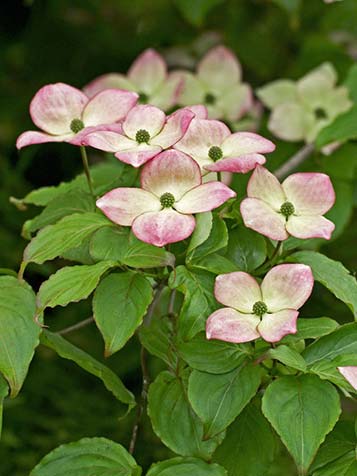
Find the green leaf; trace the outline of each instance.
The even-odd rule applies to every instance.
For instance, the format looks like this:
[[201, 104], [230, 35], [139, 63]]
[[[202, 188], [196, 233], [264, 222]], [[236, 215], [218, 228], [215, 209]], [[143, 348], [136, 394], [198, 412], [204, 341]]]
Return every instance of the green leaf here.
[[215, 374], [220, 374], [232, 371], [241, 365], [242, 363], [251, 352], [251, 346], [248, 344], [236, 344], [225, 342], [218, 340], [208, 340], [203, 332], [196, 335], [193, 339], [187, 342], [181, 342], [178, 346], [179, 355], [194, 369]]
[[179, 335], [182, 339], [187, 340], [191, 338], [204, 329], [206, 320], [211, 313], [216, 309], [218, 305], [214, 297], [213, 291], [214, 285], [214, 275], [204, 271], [194, 270], [189, 270], [183, 266], [178, 266], [171, 274], [169, 280], [169, 287], [177, 290], [184, 294], [184, 298], [179, 317]]
[[293, 457], [301, 474], [305, 475], [319, 447], [324, 440], [327, 434], [331, 431], [338, 419], [341, 411], [339, 397], [337, 391], [329, 382], [323, 381], [312, 375], [281, 377], [269, 385], [263, 397], [262, 411], [274, 428]]
[[34, 318], [36, 311], [35, 295], [30, 287], [27, 283], [18, 281], [15, 277], [3, 276], [0, 279], [0, 371], [8, 382], [11, 390], [10, 396], [15, 397], [19, 392], [27, 374], [29, 366], [39, 341], [39, 336], [41, 332], [41, 326], [35, 323]]
[[193, 25], [197, 27], [202, 25], [206, 17], [210, 11], [216, 6], [224, 2], [224, 0], [196, 0], [193, 2], [189, 0], [174, 0], [178, 8], [186, 20]]
[[333, 122], [323, 129], [320, 132], [317, 137], [316, 142], [317, 147], [320, 148], [327, 144], [338, 141], [339, 142], [344, 142], [351, 139], [357, 139], [357, 107], [355, 104], [351, 109], [344, 113], [338, 116]]
[[213, 216], [212, 226], [208, 238], [201, 244], [193, 249], [187, 258], [187, 262], [192, 264], [197, 261], [201, 260], [207, 256], [227, 246], [228, 240], [228, 233], [226, 225], [223, 219], [217, 216]]
[[294, 262], [303, 263], [310, 266], [312, 270], [314, 278], [332, 292], [336, 297], [344, 302], [352, 311], [357, 320], [357, 281], [342, 264], [331, 259], [319, 253], [312, 251], [301, 251], [291, 255], [288, 260]]
[[177, 356], [173, 342], [174, 330], [172, 321], [166, 316], [153, 316], [149, 325], [142, 325], [139, 331], [139, 337], [142, 344], [149, 352], [164, 361], [172, 368], [176, 368], [177, 364]]
[[261, 412], [260, 406], [256, 400], [247, 406], [232, 425], [228, 428], [226, 437], [213, 456], [213, 461], [222, 464], [228, 471], [228, 476], [262, 476], [267, 474], [268, 469], [274, 458], [277, 448], [277, 440], [271, 427]]
[[357, 462], [355, 454], [356, 450], [350, 452], [326, 466], [312, 473], [312, 476], [355, 476], [357, 473]]
[[317, 454], [311, 467], [311, 472], [312, 472], [341, 457], [354, 450], [356, 446], [356, 437], [353, 422], [347, 421], [339, 421], [331, 433], [327, 437], [325, 441], [322, 445]]
[[161, 248], [156, 247], [142, 242], [136, 239], [134, 235], [130, 235], [130, 231], [128, 228], [116, 227], [106, 227], [100, 229], [93, 234], [90, 244], [90, 254], [96, 261], [105, 260], [115, 260], [127, 266], [142, 268], [148, 268], [166, 266], [174, 266], [175, 260], [175, 256]]
[[1, 439], [2, 430], [2, 426], [3, 408], [3, 402], [8, 393], [9, 389], [8, 385], [4, 378], [3, 378], [0, 373], [0, 437]]
[[151, 466], [150, 470], [148, 471], [147, 476], [227, 476], [226, 470], [222, 467], [216, 464], [209, 464], [197, 458], [183, 458], [179, 457], [157, 463]]
[[42, 312], [46, 307], [65, 306], [71, 302], [77, 302], [88, 297], [96, 287], [102, 275], [108, 270], [117, 264], [111, 261], [103, 261], [93, 265], [84, 265], [65, 267], [61, 269], [54, 274], [46, 281], [41, 284], [37, 297], [37, 306]]
[[315, 363], [309, 367], [309, 372], [314, 374], [323, 380], [327, 380], [336, 385], [342, 390], [346, 392], [355, 392], [353, 388], [342, 375], [337, 368], [338, 364], [335, 363], [333, 359], [332, 361], [326, 360], [322, 360]]
[[110, 369], [98, 361], [81, 349], [80, 349], [59, 335], [45, 330], [41, 336], [41, 344], [53, 350], [62, 358], [72, 361], [84, 370], [100, 379], [108, 390], [114, 395], [117, 400], [129, 405], [129, 409], [136, 405], [135, 398], [133, 394], [125, 387], [119, 377]]
[[344, 85], [349, 89], [349, 94], [351, 99], [355, 102], [357, 102], [357, 65], [353, 64], [350, 68], [347, 75]]
[[204, 431], [203, 424], [195, 414], [189, 404], [186, 393], [186, 384], [184, 380], [176, 377], [168, 372], [165, 371], [160, 373], [156, 379], [149, 387], [148, 400], [148, 412], [151, 419], [153, 430], [164, 444], [177, 454], [184, 456], [195, 456], [203, 459], [208, 460], [216, 448], [220, 441], [217, 439], [212, 439], [207, 441], [203, 441], [203, 435]]
[[334, 320], [325, 316], [320, 318], [299, 318], [297, 321], [297, 333], [285, 336], [280, 343], [286, 343], [293, 342], [297, 340], [306, 339], [315, 339], [329, 334], [338, 328], [339, 324]]
[[67, 216], [63, 218], [54, 225], [50, 225], [41, 230], [31, 241], [25, 249], [23, 259], [25, 263], [33, 262], [39, 264], [57, 257], [66, 251], [80, 245], [84, 239], [100, 228], [106, 226], [111, 225], [111, 223], [107, 218], [100, 214], [87, 212], [89, 213], [79, 213]]
[[67, 444], [60, 446], [43, 458], [37, 466], [31, 471], [30, 476], [117, 476], [141, 476], [141, 469], [124, 447], [112, 441], [105, 438], [84, 438], [76, 442]]
[[175, 256], [161, 248], [145, 243], [139, 240], [133, 235], [130, 235], [129, 245], [123, 258], [122, 259], [123, 264], [131, 267], [144, 268], [160, 267], [169, 266], [174, 267], [175, 261]]
[[237, 267], [234, 263], [230, 261], [225, 257], [217, 253], [213, 253], [191, 264], [190, 268], [202, 269], [211, 272], [215, 274], [229, 273], [231, 272], [238, 271]]
[[210, 234], [212, 228], [213, 220], [212, 214], [209, 210], [208, 212], [200, 213], [196, 214], [196, 225], [193, 233], [191, 237], [190, 242], [187, 249], [187, 255], [189, 255], [192, 251], [203, 243], [207, 240]]
[[32, 219], [25, 222], [22, 231], [22, 236], [28, 239], [31, 239], [31, 234], [39, 229], [56, 222], [65, 216], [77, 213], [94, 211], [95, 208], [92, 196], [90, 194], [83, 191], [79, 192], [72, 191], [58, 196], [53, 199], [39, 215]]
[[323, 360], [331, 360], [340, 355], [357, 353], [357, 323], [351, 323], [342, 326], [333, 332], [321, 338], [306, 348], [302, 355], [309, 366]]
[[231, 261], [235, 263], [240, 270], [248, 272], [252, 271], [261, 265], [265, 260], [267, 253], [267, 249], [266, 242], [263, 236], [241, 225], [230, 232], [226, 256]]
[[274, 359], [275, 359], [284, 364], [295, 369], [305, 372], [307, 367], [304, 359], [298, 352], [291, 348], [285, 345], [281, 345], [277, 347], [268, 351], [269, 356]]
[[242, 364], [240, 367], [228, 373], [219, 375], [215, 375], [195, 370], [191, 373], [189, 380], [188, 392], [188, 396], [193, 409], [203, 422], [205, 430], [204, 438], [210, 438], [218, 434], [228, 427], [241, 412], [257, 392], [261, 381], [261, 370], [259, 366]]
[[152, 300], [152, 288], [149, 281], [144, 277], [139, 274], [132, 272], [124, 272], [126, 273], [111, 274], [103, 279], [95, 292], [93, 302], [93, 310], [96, 323], [104, 339], [105, 345], [105, 355], [109, 356], [121, 349], [134, 333], [136, 329], [141, 323], [148, 307]]

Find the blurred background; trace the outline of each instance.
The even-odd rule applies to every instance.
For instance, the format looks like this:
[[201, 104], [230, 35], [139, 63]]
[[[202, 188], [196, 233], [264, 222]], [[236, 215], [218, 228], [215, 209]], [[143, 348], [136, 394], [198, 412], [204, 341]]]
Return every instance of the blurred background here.
[[[233, 49], [242, 63], [244, 80], [255, 88], [275, 79], [284, 77], [297, 78], [324, 61], [332, 62], [343, 80], [349, 68], [357, 59], [357, 0], [347, 0], [327, 5], [321, 0], [88, 0], [2, 0], [0, 24], [0, 267], [17, 270], [26, 241], [20, 235], [23, 222], [37, 212], [32, 208], [20, 211], [8, 201], [10, 196], [22, 198], [31, 189], [71, 179], [82, 170], [78, 150], [68, 144], [47, 144], [29, 147], [18, 153], [15, 147], [16, 138], [23, 131], [33, 128], [28, 112], [29, 101], [43, 84], [62, 81], [80, 88], [100, 74], [115, 71], [125, 73], [132, 62], [141, 51], [149, 47], [155, 48], [165, 56], [170, 66], [194, 69], [196, 62], [210, 47], [221, 43]], [[134, 415], [122, 419], [123, 409], [98, 381], [67, 361], [61, 360], [48, 349], [39, 348], [23, 390], [18, 398], [5, 404], [3, 434], [0, 446], [0, 476], [26, 476], [41, 457], [60, 444], [87, 436], [104, 436], [128, 445]], [[357, 200], [355, 182], [357, 158], [357, 144], [349, 143], [349, 169], [340, 159], [338, 153], [328, 157], [316, 156], [305, 167], [314, 170], [323, 169], [330, 172], [349, 198], [339, 213], [341, 222], [339, 236], [323, 247], [323, 253], [340, 261], [353, 272], [357, 272], [357, 236], [356, 217], [353, 207]], [[121, 376], [128, 387], [138, 394], [141, 386], [137, 340], [133, 339], [124, 349], [110, 358], [108, 364]], [[316, 286], [313, 298], [302, 312], [307, 316], [329, 316], [342, 322], [351, 320], [347, 309], [320, 286]], [[138, 462], [145, 467], [155, 460], [167, 458], [170, 454], [146, 426], [140, 434], [136, 453]], [[90, 316], [90, 304], [85, 302], [54, 310], [47, 320], [52, 330], [57, 330]], [[70, 335], [70, 340], [102, 360], [102, 342], [93, 325]], [[273, 170], [303, 144], [287, 144], [274, 140], [279, 145], [268, 163]], [[31, 268], [28, 278], [36, 290], [43, 278], [55, 270], [50, 264]], [[265, 127], [267, 117], [263, 117], [262, 133], [271, 138]], [[160, 365], [153, 360], [152, 367]]]

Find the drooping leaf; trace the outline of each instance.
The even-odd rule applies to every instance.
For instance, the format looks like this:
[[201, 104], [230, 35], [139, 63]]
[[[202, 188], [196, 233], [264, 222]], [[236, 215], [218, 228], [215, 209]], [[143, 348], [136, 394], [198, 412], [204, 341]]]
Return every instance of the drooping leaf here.
[[261, 265], [265, 260], [267, 253], [267, 249], [266, 242], [263, 236], [241, 225], [240, 225], [230, 232], [227, 250], [226, 257], [236, 264], [239, 270], [248, 272], [252, 271]]
[[148, 397], [148, 411], [154, 431], [164, 444], [177, 454], [184, 456], [193, 456], [208, 460], [216, 448], [220, 441], [217, 437], [203, 442], [204, 427], [202, 423], [192, 409], [189, 404], [186, 393], [187, 392], [185, 380], [177, 377], [165, 371], [160, 373], [154, 382], [150, 385]]
[[319, 253], [312, 251], [301, 251], [291, 255], [288, 261], [303, 263], [310, 266], [312, 270], [314, 278], [332, 292], [335, 296], [346, 304], [352, 311], [357, 320], [357, 281], [342, 264], [331, 259]]
[[151, 466], [146, 476], [227, 476], [226, 470], [217, 464], [209, 464], [197, 458], [183, 458], [179, 457], [157, 463]]
[[110, 369], [95, 359], [90, 355], [81, 349], [77, 347], [59, 335], [45, 330], [41, 336], [41, 344], [52, 349], [62, 358], [72, 361], [89, 373], [100, 379], [108, 390], [120, 401], [128, 405], [130, 410], [136, 404], [134, 395], [125, 387], [119, 377]]
[[214, 275], [209, 272], [188, 270], [185, 266], [178, 266], [171, 274], [169, 280], [169, 287], [177, 290], [184, 294], [184, 300], [179, 317], [179, 334], [182, 339], [188, 340], [194, 336], [205, 328], [205, 322], [207, 318], [218, 306], [213, 294], [214, 282]]
[[212, 253], [201, 259], [191, 264], [191, 268], [195, 268], [210, 272], [216, 274], [231, 273], [229, 272], [239, 271], [238, 267], [231, 261], [224, 256], [217, 253]]
[[309, 375], [281, 377], [270, 384], [264, 393], [262, 409], [265, 415], [279, 435], [294, 459], [301, 474], [306, 474], [311, 463], [319, 447], [327, 435], [332, 429], [337, 421], [341, 411], [339, 397], [335, 388], [328, 382], [320, 380], [317, 376]]
[[31, 234], [39, 229], [51, 224], [55, 223], [62, 218], [68, 215], [85, 212], [93, 212], [95, 208], [93, 199], [89, 193], [82, 191], [79, 193], [74, 191], [62, 194], [52, 200], [41, 213], [34, 218], [25, 222], [22, 231], [22, 236], [28, 239], [31, 239]]
[[207, 340], [205, 333], [199, 333], [191, 340], [187, 342], [181, 342], [178, 346], [178, 351], [181, 357], [194, 369], [215, 374], [221, 374], [232, 371], [241, 365], [242, 363], [251, 352], [251, 348], [250, 344], [235, 344], [217, 340]]
[[57, 257], [66, 251], [80, 245], [84, 239], [100, 228], [111, 224], [109, 220], [100, 213], [79, 213], [67, 216], [63, 218], [55, 224], [47, 226], [38, 233], [25, 248], [23, 260], [26, 263], [33, 262], [39, 264]]
[[152, 288], [149, 281], [141, 275], [133, 272], [126, 272], [124, 273], [111, 274], [103, 279], [95, 292], [93, 302], [93, 310], [96, 323], [104, 339], [105, 345], [105, 355], [109, 356], [122, 348], [141, 323], [149, 305], [152, 299]]
[[273, 431], [268, 422], [261, 413], [259, 402], [253, 400], [243, 411], [228, 429], [224, 440], [213, 455], [213, 461], [222, 464], [228, 471], [228, 476], [259, 476], [266, 475], [270, 465], [273, 461], [277, 448], [277, 441]]
[[39, 341], [39, 336], [41, 332], [41, 327], [34, 320], [36, 309], [35, 295], [31, 288], [27, 283], [18, 281], [16, 278], [9, 276], [0, 276], [0, 371], [7, 381], [11, 390], [10, 396], [15, 397], [20, 390], [27, 374], [29, 366]]
[[108, 270], [117, 264], [111, 261], [103, 261], [93, 265], [83, 265], [66, 267], [61, 269], [54, 274], [46, 281], [42, 283], [37, 296], [37, 307], [42, 311], [47, 307], [54, 307], [58, 305], [65, 306], [71, 302], [77, 302], [88, 297], [96, 287], [102, 275]]
[[123, 264], [131, 267], [142, 268], [148, 268], [169, 266], [173, 267], [175, 263], [175, 256], [164, 249], [143, 242], [139, 240], [131, 233], [129, 240], [129, 245], [125, 254], [122, 260]]
[[304, 358], [295, 350], [285, 345], [280, 345], [277, 347], [269, 350], [268, 354], [271, 358], [275, 359], [284, 364], [295, 369], [305, 372], [307, 367]]
[[129, 229], [127, 228], [116, 226], [118, 227], [108, 226], [100, 229], [94, 232], [90, 239], [89, 250], [92, 257], [95, 261], [112, 260], [122, 262], [128, 247]]
[[134, 459], [123, 446], [105, 438], [83, 438], [77, 442], [66, 444], [59, 447], [44, 457], [36, 467], [31, 471], [30, 476], [100, 476], [141, 476], [141, 469], [136, 463]]
[[189, 379], [188, 396], [193, 409], [203, 422], [205, 430], [205, 438], [210, 438], [220, 433], [230, 425], [254, 396], [258, 390], [261, 380], [261, 369], [257, 366], [243, 363], [240, 367], [230, 372], [219, 375], [215, 375], [195, 370], [191, 374]]
[[308, 365], [312, 365], [321, 360], [331, 360], [340, 355], [347, 354], [357, 353], [357, 323], [351, 323], [342, 326], [308, 346], [303, 353], [303, 356]]

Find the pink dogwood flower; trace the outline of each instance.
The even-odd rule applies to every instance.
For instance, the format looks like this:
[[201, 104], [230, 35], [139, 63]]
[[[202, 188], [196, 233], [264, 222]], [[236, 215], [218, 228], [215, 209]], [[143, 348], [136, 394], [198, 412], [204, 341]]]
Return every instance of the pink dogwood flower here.
[[170, 73], [167, 72], [167, 66], [163, 58], [158, 52], [153, 49], [148, 49], [139, 55], [130, 68], [127, 75], [116, 73], [111, 73], [103, 75], [95, 79], [83, 88], [84, 92], [90, 97], [105, 89], [112, 88], [118, 88], [137, 92], [139, 95], [139, 102], [152, 104], [160, 108], [165, 111], [176, 105], [177, 101], [183, 82], [182, 76], [174, 72]]
[[217, 46], [207, 52], [198, 65], [196, 75], [186, 71], [181, 73], [184, 80], [184, 84], [178, 101], [181, 105], [186, 106], [199, 103], [206, 105], [209, 113], [209, 118], [215, 119], [219, 119], [223, 118], [232, 121], [238, 120], [241, 117], [253, 106], [253, 96], [251, 88], [248, 84], [241, 82], [241, 67], [236, 57], [232, 51], [223, 46]]
[[116, 130], [119, 126], [115, 123], [122, 120], [136, 103], [138, 98], [136, 93], [118, 90], [106, 90], [89, 99], [83, 92], [69, 85], [62, 83], [45, 85], [35, 95], [30, 104], [30, 114], [34, 124], [44, 131], [26, 131], [18, 137], [16, 145], [18, 149], [29, 145], [50, 142], [67, 142], [77, 145], [81, 145], [81, 139], [86, 133], [100, 129], [112, 129]]
[[185, 133], [191, 121], [195, 114], [187, 108], [181, 109], [167, 117], [164, 112], [155, 106], [147, 105], [139, 105], [131, 109], [122, 125], [122, 133], [118, 133], [110, 131], [98, 131], [93, 133], [87, 134], [83, 140], [83, 145], [89, 145], [98, 149], [113, 153], [118, 159], [135, 167], [139, 167], [160, 153], [162, 150], [167, 149], [177, 142]]
[[183, 240], [191, 235], [195, 227], [195, 219], [193, 214], [208, 211], [218, 207], [237, 194], [221, 182], [211, 182], [203, 184], [198, 164], [190, 157], [176, 150], [169, 150], [163, 152], [144, 166], [141, 173], [141, 188], [116, 188], [97, 200], [96, 204], [110, 220], [120, 225], [131, 226], [133, 232], [137, 238], [143, 241], [160, 247], [167, 244]]
[[357, 389], [357, 366], [341, 366], [336, 368], [338, 369], [338, 370], [356, 391]]
[[214, 339], [237, 343], [249, 342], [260, 337], [269, 342], [277, 342], [288, 334], [293, 334], [297, 332], [296, 321], [299, 314], [298, 310], [306, 301], [312, 292], [314, 281], [310, 267], [303, 264], [284, 264], [273, 267], [267, 274], [260, 285], [252, 276], [244, 272], [234, 272], [217, 276], [214, 293], [217, 300], [227, 307], [221, 308], [209, 316], [206, 325], [206, 334], [208, 339]]
[[258, 164], [264, 164], [266, 160], [263, 153], [268, 153], [274, 151], [275, 145], [270, 141], [257, 134], [250, 132], [237, 132], [232, 134], [229, 129], [224, 123], [217, 120], [204, 119], [195, 117], [191, 122], [187, 131], [183, 137], [174, 147], [179, 150], [193, 157], [200, 166], [204, 175], [210, 172], [228, 172], [245, 173], [253, 169]]
[[287, 239], [291, 235], [300, 239], [315, 238], [322, 238], [329, 239], [335, 227], [331, 221], [322, 216], [333, 206], [335, 199], [335, 193], [330, 178], [324, 173], [296, 173], [288, 176], [281, 185], [277, 178], [264, 167], [257, 166], [248, 183], [247, 192], [248, 197], [242, 201], [240, 209], [245, 226], [254, 230], [272, 239], [281, 241]]

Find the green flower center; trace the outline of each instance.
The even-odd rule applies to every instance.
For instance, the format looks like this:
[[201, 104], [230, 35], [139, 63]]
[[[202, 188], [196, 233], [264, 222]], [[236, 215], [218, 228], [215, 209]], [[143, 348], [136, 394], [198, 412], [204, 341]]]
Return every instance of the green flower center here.
[[254, 314], [260, 317], [262, 317], [268, 310], [267, 305], [262, 301], [258, 301], [254, 303], [252, 311], [253, 313]]
[[175, 201], [175, 198], [172, 193], [168, 192], [165, 192], [160, 198], [160, 202], [163, 208], [170, 208], [174, 205]]
[[142, 129], [141, 129], [136, 132], [135, 140], [140, 144], [143, 143], [148, 143], [148, 142], [150, 139], [150, 135], [146, 130]]
[[219, 160], [223, 157], [223, 153], [221, 148], [217, 146], [213, 146], [209, 149], [208, 154], [209, 158], [210, 158], [215, 162]]
[[290, 202], [286, 201], [288, 202], [283, 203], [280, 208], [280, 213], [282, 213], [285, 217], [287, 219], [292, 215], [294, 214], [295, 210], [295, 209], [294, 205]]
[[215, 104], [216, 100], [215, 94], [214, 96], [212, 93], [208, 93], [205, 95], [204, 102], [207, 104], [211, 105]]
[[316, 108], [314, 112], [315, 112], [315, 115], [317, 119], [326, 119], [327, 117], [327, 115], [324, 109], [322, 108]]
[[71, 120], [70, 128], [72, 132], [77, 133], [81, 131], [85, 127], [83, 121], [80, 119], [76, 119], [78, 118]]
[[147, 94], [142, 92], [138, 92], [139, 96], [138, 102], [141, 104], [145, 104], [147, 103], [149, 98]]

